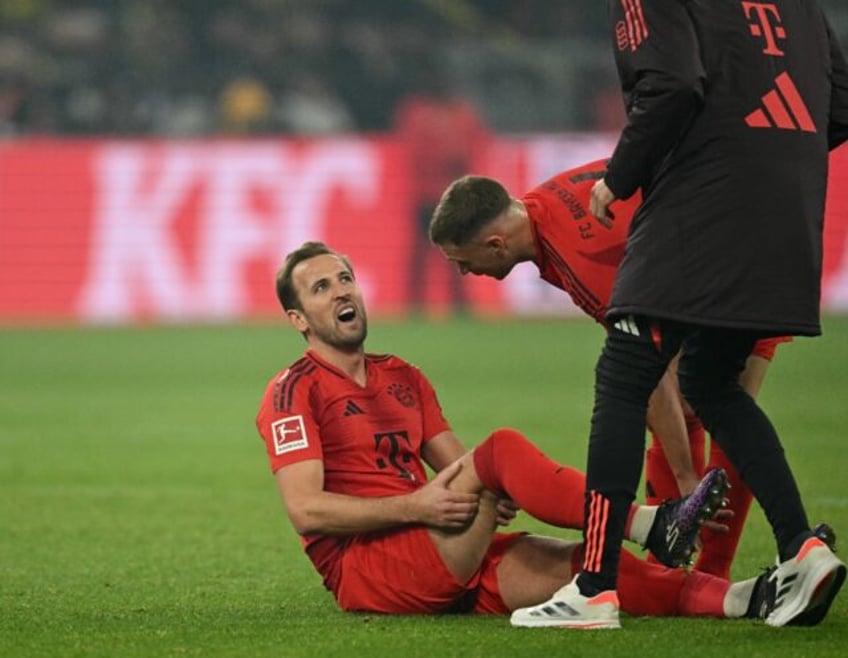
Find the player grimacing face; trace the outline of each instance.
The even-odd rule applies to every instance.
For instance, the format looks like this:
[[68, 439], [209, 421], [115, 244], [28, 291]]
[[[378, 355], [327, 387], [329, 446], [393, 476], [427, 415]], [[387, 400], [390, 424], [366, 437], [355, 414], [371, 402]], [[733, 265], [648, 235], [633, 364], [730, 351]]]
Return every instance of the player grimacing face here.
[[322, 254], [299, 263], [292, 272], [292, 280], [303, 310], [290, 310], [288, 314], [292, 322], [299, 331], [304, 332], [311, 346], [316, 341], [338, 349], [357, 349], [362, 346], [367, 334], [367, 318], [361, 291], [351, 271], [340, 256], [329, 254]]

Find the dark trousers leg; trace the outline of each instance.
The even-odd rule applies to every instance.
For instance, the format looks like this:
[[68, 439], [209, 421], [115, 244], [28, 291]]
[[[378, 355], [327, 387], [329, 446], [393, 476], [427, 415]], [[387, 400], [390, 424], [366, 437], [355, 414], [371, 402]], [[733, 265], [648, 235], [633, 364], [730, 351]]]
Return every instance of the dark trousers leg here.
[[712, 437], [716, 440], [762, 507], [772, 527], [781, 558], [785, 559], [796, 551], [793, 540], [810, 530], [796, 483], [773, 425], [756, 403], [739, 385], [738, 379], [756, 338], [751, 333], [716, 329], [701, 329], [685, 341], [678, 371], [681, 390]]
[[628, 510], [635, 497], [642, 470], [648, 400], [679, 346], [683, 329], [667, 323], [662, 327], [645, 319], [626, 317], [612, 324], [596, 368], [595, 397], [588, 451], [584, 538], [586, 547], [578, 584], [583, 594], [590, 595], [602, 590], [615, 589], [619, 558]]

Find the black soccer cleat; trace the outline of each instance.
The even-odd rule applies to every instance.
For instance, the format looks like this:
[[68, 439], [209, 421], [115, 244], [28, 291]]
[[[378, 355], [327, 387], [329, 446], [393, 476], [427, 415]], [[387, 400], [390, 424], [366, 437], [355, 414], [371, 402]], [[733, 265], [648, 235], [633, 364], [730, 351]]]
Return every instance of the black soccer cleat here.
[[835, 532], [833, 529], [828, 523], [818, 523], [812, 531], [814, 535], [824, 542], [833, 553], [837, 553], [836, 536]]
[[645, 546], [663, 564], [670, 567], [678, 567], [691, 564], [695, 550], [695, 544], [700, 527], [703, 521], [711, 519], [725, 504], [725, 495], [729, 487], [726, 471], [720, 468], [714, 468], [709, 471], [690, 495], [675, 501], [665, 501], [659, 506]]
[[778, 567], [773, 566], [768, 568], [764, 569], [763, 573], [758, 576], [753, 588], [748, 607], [743, 617], [747, 618], [765, 620], [774, 611], [777, 589], [777, 582], [773, 576]]

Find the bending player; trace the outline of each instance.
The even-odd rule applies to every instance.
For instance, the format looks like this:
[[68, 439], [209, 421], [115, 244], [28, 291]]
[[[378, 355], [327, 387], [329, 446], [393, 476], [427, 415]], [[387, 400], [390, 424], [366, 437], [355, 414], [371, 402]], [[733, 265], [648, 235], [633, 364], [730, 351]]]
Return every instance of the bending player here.
[[[611, 293], [615, 272], [621, 260], [632, 217], [642, 200], [638, 192], [627, 201], [616, 201], [611, 207], [611, 219], [602, 224], [588, 212], [591, 188], [606, 173], [606, 160], [600, 160], [560, 173], [519, 198], [513, 198], [499, 181], [479, 176], [466, 176], [453, 182], [444, 193], [430, 223], [430, 237], [447, 259], [455, 263], [461, 272], [504, 279], [518, 263], [530, 261], [539, 269], [541, 278], [568, 293], [577, 306], [604, 326], [604, 317]], [[734, 514], [722, 533], [710, 531], [695, 568], [727, 578], [753, 496], [717, 444], [711, 441], [709, 463], [704, 466], [705, 430], [680, 396], [676, 373], [671, 367], [650, 399], [646, 421], [654, 439], [646, 459], [647, 503], [654, 504], [689, 493], [709, 468], [725, 469], [730, 483], [729, 508]], [[752, 360], [740, 383], [755, 397], [777, 343], [787, 338], [760, 340], [753, 353], [768, 355], [767, 359]]]

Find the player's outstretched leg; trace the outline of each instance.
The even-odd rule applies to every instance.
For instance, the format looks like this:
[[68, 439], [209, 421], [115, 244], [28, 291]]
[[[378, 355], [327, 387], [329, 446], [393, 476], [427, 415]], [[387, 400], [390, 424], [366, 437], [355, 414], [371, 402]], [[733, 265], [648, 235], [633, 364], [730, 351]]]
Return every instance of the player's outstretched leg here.
[[706, 473], [697, 487], [690, 495], [676, 501], [666, 501], [659, 507], [645, 546], [663, 564], [670, 567], [678, 567], [690, 563], [695, 550], [695, 543], [702, 522], [710, 519], [722, 508], [728, 488], [727, 472], [720, 468], [714, 468]]

